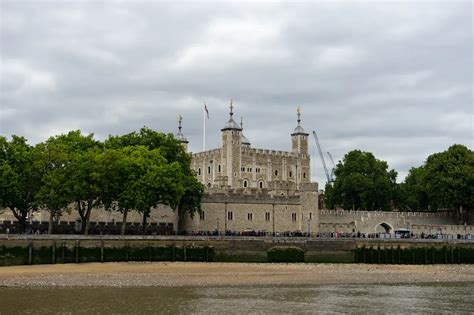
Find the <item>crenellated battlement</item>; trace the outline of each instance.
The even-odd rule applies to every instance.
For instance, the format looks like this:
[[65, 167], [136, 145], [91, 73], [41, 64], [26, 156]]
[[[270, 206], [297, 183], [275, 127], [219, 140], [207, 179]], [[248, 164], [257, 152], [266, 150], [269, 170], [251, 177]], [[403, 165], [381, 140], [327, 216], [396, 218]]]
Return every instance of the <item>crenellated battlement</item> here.
[[340, 210], [320, 209], [320, 216], [345, 216], [349, 217], [353, 216], [360, 217], [375, 218], [379, 217], [388, 218], [399, 218], [422, 217], [428, 217], [432, 218], [437, 217], [441, 218], [450, 217], [454, 217], [454, 213], [445, 211], [439, 212], [399, 212], [377, 211], [371, 211], [349, 210]]
[[214, 149], [202, 152], [194, 153], [192, 155], [193, 158], [206, 157], [207, 157], [222, 153], [221, 152], [221, 148], [216, 148], [218, 149]]

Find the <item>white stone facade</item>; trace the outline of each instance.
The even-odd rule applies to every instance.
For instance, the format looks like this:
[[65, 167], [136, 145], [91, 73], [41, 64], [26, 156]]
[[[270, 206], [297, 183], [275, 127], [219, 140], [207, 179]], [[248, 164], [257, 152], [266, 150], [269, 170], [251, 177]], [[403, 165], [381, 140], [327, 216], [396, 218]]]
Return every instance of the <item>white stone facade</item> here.
[[[251, 230], [275, 233], [286, 232], [307, 232], [316, 233], [318, 229], [318, 187], [316, 183], [311, 183], [310, 157], [308, 153], [308, 134], [302, 129], [299, 109], [297, 125], [290, 137], [292, 146], [292, 151], [278, 151], [251, 147], [250, 141], [243, 135], [243, 128], [233, 120], [233, 108], [231, 103], [229, 119], [221, 130], [221, 148], [192, 154], [192, 165], [197, 177], [206, 187], [206, 195], [202, 203], [203, 213], [192, 218], [188, 216], [180, 223], [180, 229], [187, 232], [198, 231], [233, 231], [238, 232]], [[179, 128], [178, 137], [186, 148], [185, 138]]]

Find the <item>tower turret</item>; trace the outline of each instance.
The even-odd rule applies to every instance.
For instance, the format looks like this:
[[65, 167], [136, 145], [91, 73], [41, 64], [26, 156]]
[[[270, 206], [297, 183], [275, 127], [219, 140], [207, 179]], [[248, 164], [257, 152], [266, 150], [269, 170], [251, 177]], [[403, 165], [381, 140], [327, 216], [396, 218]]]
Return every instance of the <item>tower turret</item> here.
[[233, 116], [233, 104], [231, 99], [230, 106], [230, 115], [229, 119], [221, 130], [222, 132], [222, 160], [226, 162], [224, 168], [227, 178], [227, 185], [230, 185], [232, 187], [238, 187], [239, 183], [240, 173], [241, 149], [242, 141], [242, 128], [234, 121]]
[[297, 112], [297, 127], [295, 128], [293, 133], [291, 134], [292, 138], [292, 151], [299, 154], [303, 154], [307, 155], [308, 153], [308, 138], [309, 134], [307, 134], [301, 126], [301, 112], [300, 107], [298, 107]]
[[182, 123], [183, 117], [180, 115], [178, 119], [178, 131], [176, 135], [176, 137], [180, 142], [184, 148], [186, 150], [187, 150], [187, 146], [189, 142], [185, 137], [182, 132]]

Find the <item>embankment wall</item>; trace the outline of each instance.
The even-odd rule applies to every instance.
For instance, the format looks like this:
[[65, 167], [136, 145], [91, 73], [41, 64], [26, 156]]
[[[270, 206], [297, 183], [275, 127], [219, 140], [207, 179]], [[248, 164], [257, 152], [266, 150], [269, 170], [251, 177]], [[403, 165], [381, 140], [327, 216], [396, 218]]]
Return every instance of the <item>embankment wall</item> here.
[[[177, 236], [143, 237], [114, 237], [108, 236], [100, 237], [54, 236], [55, 235], [30, 238], [19, 236], [11, 238], [0, 238], [0, 248], [4, 254], [11, 248], [16, 248], [18, 259], [14, 259], [0, 255], [0, 264], [23, 264], [69, 262], [146, 260], [161, 260], [152, 258], [153, 254], [164, 248], [175, 248], [179, 253], [183, 253], [183, 249], [212, 248], [212, 257], [206, 257], [209, 261], [248, 262], [267, 262], [267, 250], [276, 246], [295, 246], [304, 250], [306, 262], [352, 263], [357, 261], [357, 249], [364, 248], [371, 248], [381, 250], [424, 248], [432, 250], [439, 250], [447, 248], [464, 248], [474, 252], [474, 241], [464, 240], [414, 240], [392, 239], [331, 239], [267, 237], [181, 237]], [[46, 261], [34, 258], [39, 256], [46, 257]], [[63, 258], [65, 250], [70, 260]], [[9, 261], [17, 263], [4, 263]], [[139, 257], [137, 253], [141, 253]]]

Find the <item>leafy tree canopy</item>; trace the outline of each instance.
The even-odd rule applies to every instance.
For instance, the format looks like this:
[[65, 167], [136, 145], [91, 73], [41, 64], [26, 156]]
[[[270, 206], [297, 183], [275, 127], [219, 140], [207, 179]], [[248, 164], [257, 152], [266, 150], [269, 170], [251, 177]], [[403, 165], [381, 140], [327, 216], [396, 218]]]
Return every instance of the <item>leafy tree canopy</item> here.
[[461, 221], [465, 222], [466, 216], [474, 210], [474, 152], [465, 146], [456, 144], [449, 147], [446, 151], [430, 155], [422, 166], [410, 170], [409, 174], [402, 185], [402, 189], [404, 197], [404, 206], [409, 209], [416, 210], [436, 210], [441, 208], [446, 209], [457, 210]]
[[29, 212], [36, 209], [35, 195], [39, 188], [39, 178], [38, 173], [34, 168], [33, 162], [35, 159], [32, 146], [28, 145], [25, 138], [13, 135], [10, 142], [4, 137], [0, 136], [0, 206], [9, 208], [20, 223], [23, 230], [26, 228], [26, 219]]
[[376, 159], [372, 153], [353, 150], [345, 155], [343, 161], [338, 163], [335, 170], [336, 179], [333, 184], [327, 184], [325, 191], [327, 204], [330, 208], [341, 207], [345, 209], [364, 210], [389, 210], [393, 199], [396, 194], [396, 179], [397, 173], [393, 170], [388, 171], [388, 166], [387, 162]]

